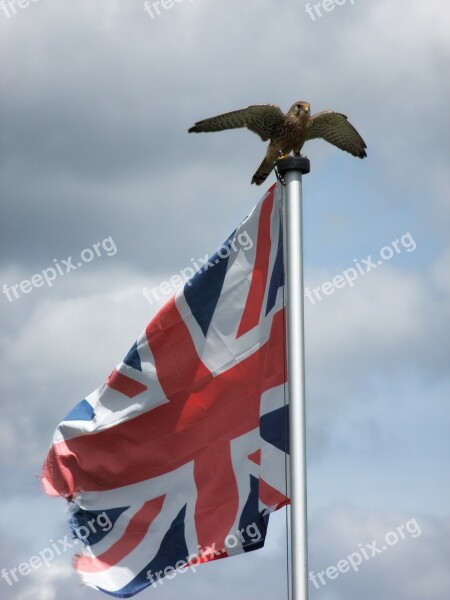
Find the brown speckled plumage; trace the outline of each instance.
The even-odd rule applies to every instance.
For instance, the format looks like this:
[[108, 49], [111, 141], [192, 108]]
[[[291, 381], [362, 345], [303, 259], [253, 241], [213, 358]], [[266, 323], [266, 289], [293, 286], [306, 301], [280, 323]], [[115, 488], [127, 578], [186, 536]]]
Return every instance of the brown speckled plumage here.
[[310, 139], [321, 138], [361, 159], [367, 156], [365, 142], [356, 130], [348, 121], [345, 115], [332, 111], [324, 111], [310, 117], [310, 106], [308, 102], [300, 101], [294, 104], [285, 115], [277, 105], [255, 105], [200, 121], [187, 131], [192, 132], [206, 132], [245, 127], [259, 135], [263, 141], [270, 140], [265, 157], [252, 178], [252, 183], [259, 185], [264, 181], [273, 169], [278, 158], [291, 152], [295, 155], [299, 155], [304, 143]]

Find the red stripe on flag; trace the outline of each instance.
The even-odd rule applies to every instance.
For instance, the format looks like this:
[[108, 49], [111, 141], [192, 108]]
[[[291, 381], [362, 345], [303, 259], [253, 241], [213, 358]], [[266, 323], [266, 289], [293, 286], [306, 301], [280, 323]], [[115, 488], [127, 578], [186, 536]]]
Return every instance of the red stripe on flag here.
[[198, 491], [199, 491], [195, 508], [195, 520], [198, 542], [201, 548], [207, 548], [214, 542], [218, 551], [225, 550], [225, 539], [233, 526], [239, 506], [239, 496], [236, 479], [231, 460], [230, 444], [228, 440], [223, 440], [215, 443], [210, 450], [201, 454], [195, 461], [194, 476]]
[[259, 480], [259, 497], [262, 503], [269, 507], [271, 510], [276, 510], [290, 503], [289, 498], [271, 486], [261, 478]]
[[130, 398], [132, 398], [138, 395], [148, 389], [145, 385], [128, 377], [129, 376], [124, 375], [115, 369], [112, 373], [108, 379], [107, 384], [110, 388], [123, 394]]
[[78, 555], [74, 556], [74, 566], [77, 570], [90, 573], [103, 571], [118, 563], [138, 546], [146, 535], [149, 528], [154, 520], [160, 512], [164, 503], [165, 495], [159, 497], [146, 502], [130, 521], [122, 537], [118, 540], [105, 552], [97, 557]]
[[261, 464], [261, 449], [259, 449], [247, 457], [253, 462], [259, 465]]
[[155, 362], [157, 376], [161, 386], [168, 399], [189, 398], [189, 393], [199, 390], [205, 387], [207, 383], [213, 379], [213, 375], [200, 359], [197, 352], [191, 335], [175, 303], [175, 299], [173, 297], [148, 325], [146, 330], [147, 340], [153, 355]]
[[263, 301], [268, 275], [269, 261], [271, 245], [270, 226], [274, 197], [274, 186], [269, 191], [262, 205], [259, 220], [255, 262], [249, 291], [246, 303], [237, 334], [237, 339], [257, 326], [260, 321]]

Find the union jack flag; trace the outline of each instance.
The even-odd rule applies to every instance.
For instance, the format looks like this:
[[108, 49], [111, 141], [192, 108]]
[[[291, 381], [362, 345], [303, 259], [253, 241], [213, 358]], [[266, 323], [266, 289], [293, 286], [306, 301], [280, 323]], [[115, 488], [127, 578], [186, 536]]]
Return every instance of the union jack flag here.
[[72, 522], [75, 532], [102, 515], [111, 526], [82, 538], [86, 545], [75, 559], [75, 566], [86, 584], [114, 596], [124, 598], [132, 596], [165, 575], [192, 565], [263, 547], [270, 513], [289, 503], [286, 484], [287, 426], [283, 247], [280, 184], [275, 184], [221, 247], [153, 318], [142, 334], [104, 384], [78, 404], [58, 426], [43, 469], [42, 479], [46, 494], [64, 496], [73, 507]]

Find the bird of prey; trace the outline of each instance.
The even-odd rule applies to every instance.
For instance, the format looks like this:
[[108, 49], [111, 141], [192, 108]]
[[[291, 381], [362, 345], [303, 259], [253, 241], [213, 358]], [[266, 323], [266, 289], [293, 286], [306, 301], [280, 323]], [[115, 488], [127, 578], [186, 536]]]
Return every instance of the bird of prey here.
[[285, 115], [278, 106], [269, 104], [252, 105], [248, 107], [223, 114], [197, 122], [187, 132], [208, 132], [245, 127], [260, 136], [263, 141], [270, 141], [263, 161], [253, 176], [251, 183], [258, 185], [264, 182], [274, 167], [277, 160], [291, 152], [298, 157], [305, 142], [312, 139], [321, 138], [356, 157], [363, 158], [367, 156], [365, 142], [344, 114], [328, 110], [310, 116], [310, 103], [303, 101], [297, 101]]

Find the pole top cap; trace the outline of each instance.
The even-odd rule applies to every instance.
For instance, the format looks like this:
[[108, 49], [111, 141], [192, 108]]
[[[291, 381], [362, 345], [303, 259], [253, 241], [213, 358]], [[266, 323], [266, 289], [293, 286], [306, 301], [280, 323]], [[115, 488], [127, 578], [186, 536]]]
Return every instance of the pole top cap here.
[[289, 156], [289, 157], [281, 159], [277, 161], [277, 168], [280, 174], [283, 176], [285, 175], [287, 171], [293, 171], [291, 170], [299, 171], [303, 174], [306, 174], [310, 172], [310, 162], [307, 157], [299, 156]]

